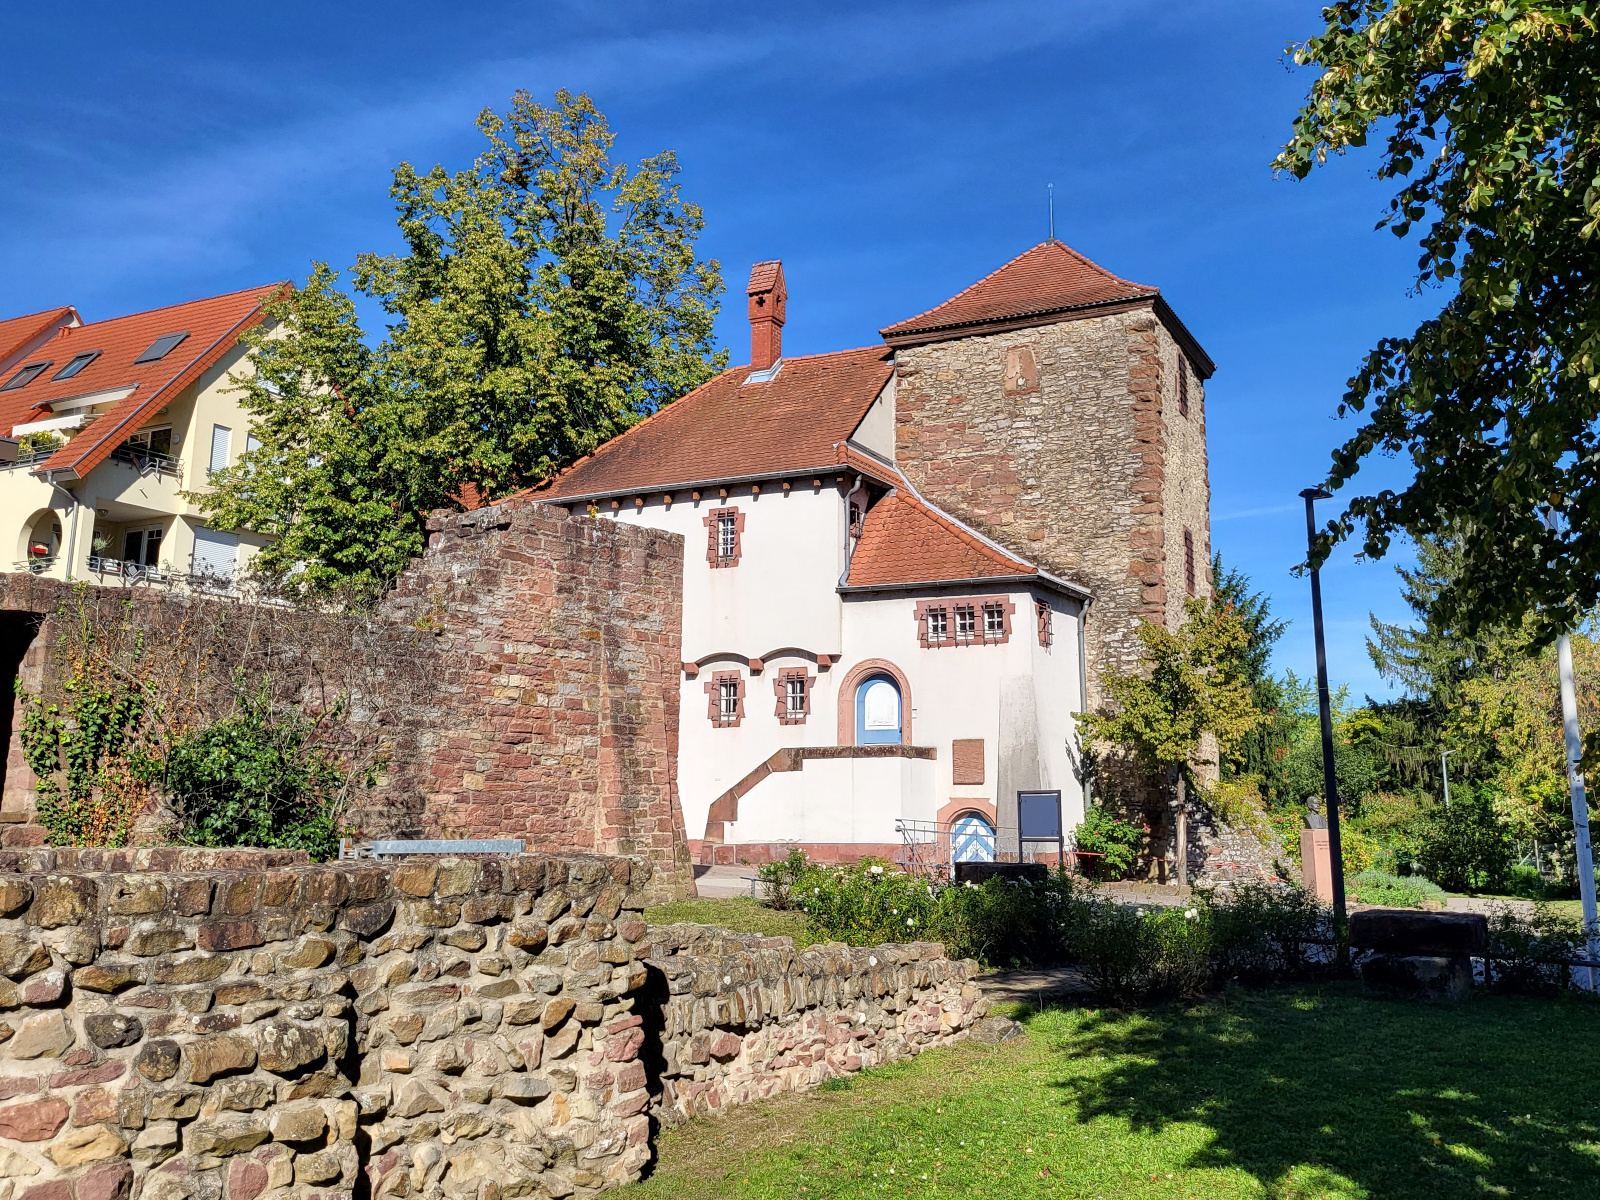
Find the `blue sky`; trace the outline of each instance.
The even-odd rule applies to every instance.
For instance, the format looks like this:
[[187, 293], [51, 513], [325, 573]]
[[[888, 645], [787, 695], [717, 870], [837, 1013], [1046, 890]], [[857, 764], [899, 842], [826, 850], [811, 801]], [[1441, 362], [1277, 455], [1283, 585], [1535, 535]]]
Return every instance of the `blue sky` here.
[[[683, 192], [707, 211], [703, 253], [721, 260], [733, 292], [718, 329], [739, 362], [749, 353], [741, 290], [751, 261], [782, 257], [791, 294], [785, 349], [802, 354], [872, 343], [879, 327], [931, 307], [1045, 236], [1045, 184], [1055, 183], [1057, 235], [1119, 275], [1159, 287], [1220, 366], [1208, 389], [1214, 544], [1293, 620], [1277, 663], [1305, 674], [1312, 669], [1308, 586], [1288, 572], [1304, 550], [1300, 488], [1319, 479], [1348, 426], [1332, 419], [1346, 377], [1378, 337], [1409, 331], [1441, 298], [1409, 295], [1415, 248], [1373, 228], [1385, 200], [1370, 153], [1337, 162], [1305, 183], [1275, 180], [1267, 167], [1311, 78], [1289, 67], [1282, 48], [1317, 28], [1316, 1], [1172, 2], [726, 4], [652, 3], [281, 3], [272, 5], [76, 4], [70, 12], [28, 6], [7, 14], [15, 53], [0, 78], [0, 316], [72, 302], [91, 320], [306, 273], [312, 258], [347, 267], [359, 251], [394, 246], [388, 172], [398, 160], [463, 167], [479, 149], [471, 119], [485, 105], [504, 108], [513, 89], [589, 91], [620, 135], [616, 155], [630, 160], [669, 147], [681, 157]], [[1346, 552], [1323, 572], [1332, 677], [1355, 693], [1389, 694], [1363, 649], [1368, 612], [1401, 617], [1392, 561], [1359, 564]], [[1378, 463], [1373, 482], [1402, 479], [1397, 463]]]

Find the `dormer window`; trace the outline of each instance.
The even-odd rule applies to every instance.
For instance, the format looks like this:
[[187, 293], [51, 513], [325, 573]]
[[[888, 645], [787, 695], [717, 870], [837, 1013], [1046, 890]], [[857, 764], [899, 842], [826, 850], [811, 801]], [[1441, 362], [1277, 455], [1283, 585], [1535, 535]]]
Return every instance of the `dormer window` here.
[[159, 338], [135, 359], [135, 365], [159, 361], [165, 357], [189, 336], [188, 331], [164, 335]]
[[0, 391], [6, 391], [18, 389], [25, 386], [34, 380], [52, 365], [50, 361], [45, 361], [27, 365], [22, 368], [0, 387]]
[[64, 366], [52, 376], [52, 381], [58, 381], [72, 378], [78, 374], [100, 355], [99, 350], [76, 355]]

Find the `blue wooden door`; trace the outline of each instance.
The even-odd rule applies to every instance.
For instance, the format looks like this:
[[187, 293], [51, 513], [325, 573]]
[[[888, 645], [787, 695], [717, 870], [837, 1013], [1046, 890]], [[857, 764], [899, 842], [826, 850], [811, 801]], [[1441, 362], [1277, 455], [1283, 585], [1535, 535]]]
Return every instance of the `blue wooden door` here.
[[901, 740], [901, 698], [898, 686], [890, 676], [881, 675], [871, 677], [860, 685], [856, 694], [856, 745], [899, 744]]

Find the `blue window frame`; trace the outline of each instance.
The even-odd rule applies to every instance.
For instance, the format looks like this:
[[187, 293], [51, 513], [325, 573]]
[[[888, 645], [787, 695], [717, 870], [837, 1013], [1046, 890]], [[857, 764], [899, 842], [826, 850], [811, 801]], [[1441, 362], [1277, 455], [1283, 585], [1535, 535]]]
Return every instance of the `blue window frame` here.
[[861, 683], [856, 692], [856, 745], [900, 744], [902, 740], [902, 698], [897, 683], [889, 675], [874, 675]]

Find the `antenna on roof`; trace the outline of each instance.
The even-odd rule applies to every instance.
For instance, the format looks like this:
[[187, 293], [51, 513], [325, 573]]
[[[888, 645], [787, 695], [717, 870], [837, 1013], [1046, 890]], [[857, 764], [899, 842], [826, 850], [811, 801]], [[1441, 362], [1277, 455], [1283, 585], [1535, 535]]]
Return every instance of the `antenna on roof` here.
[[1053, 182], [1047, 185], [1047, 198], [1049, 219], [1048, 223], [1049, 229], [1049, 235], [1048, 240], [1053, 243], [1055, 241], [1054, 230]]

